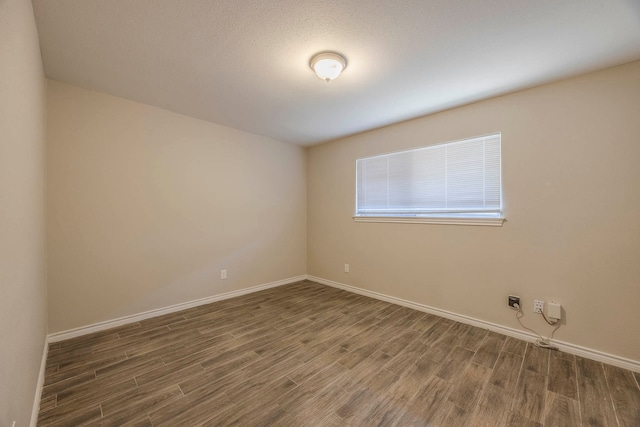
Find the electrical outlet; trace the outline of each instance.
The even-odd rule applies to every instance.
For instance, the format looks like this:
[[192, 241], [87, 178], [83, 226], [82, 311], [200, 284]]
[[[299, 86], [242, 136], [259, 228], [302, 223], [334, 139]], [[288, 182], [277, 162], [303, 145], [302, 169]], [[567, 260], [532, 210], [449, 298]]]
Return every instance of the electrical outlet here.
[[544, 301], [538, 300], [534, 300], [534, 313], [542, 313], [544, 309]]
[[344, 264], [344, 271], [345, 273], [349, 273], [350, 272], [350, 268], [349, 264]]
[[508, 306], [514, 309], [518, 309], [520, 306], [520, 297], [511, 295], [508, 298]]
[[223, 279], [227, 279], [227, 271], [228, 270], [224, 269], [220, 271], [220, 278]]

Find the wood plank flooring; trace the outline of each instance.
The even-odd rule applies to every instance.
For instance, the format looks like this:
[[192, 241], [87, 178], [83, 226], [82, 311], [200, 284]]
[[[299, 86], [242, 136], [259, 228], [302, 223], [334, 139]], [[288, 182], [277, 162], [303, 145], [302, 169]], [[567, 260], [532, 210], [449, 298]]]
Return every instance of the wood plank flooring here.
[[50, 345], [38, 426], [263, 426], [602, 426], [640, 426], [640, 375], [569, 354], [545, 350], [515, 339], [439, 317], [306, 281], [304, 281], [135, 323]]

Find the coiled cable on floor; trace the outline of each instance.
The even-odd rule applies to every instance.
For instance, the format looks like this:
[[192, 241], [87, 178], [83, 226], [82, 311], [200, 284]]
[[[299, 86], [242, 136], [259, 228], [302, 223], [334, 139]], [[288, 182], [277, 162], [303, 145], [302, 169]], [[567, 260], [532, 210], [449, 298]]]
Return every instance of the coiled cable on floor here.
[[554, 323], [550, 322], [542, 311], [540, 313], [549, 325], [555, 326], [549, 338], [542, 337], [539, 333], [528, 327], [523, 324], [521, 320], [525, 315], [521, 308], [519, 304], [515, 303], [514, 306], [516, 309], [516, 318], [521, 326], [534, 334], [539, 338], [533, 343], [538, 347], [544, 348], [552, 350], [558, 350], [558, 347], [554, 346], [551, 342], [555, 333], [560, 327], [561, 325], [559, 320]]

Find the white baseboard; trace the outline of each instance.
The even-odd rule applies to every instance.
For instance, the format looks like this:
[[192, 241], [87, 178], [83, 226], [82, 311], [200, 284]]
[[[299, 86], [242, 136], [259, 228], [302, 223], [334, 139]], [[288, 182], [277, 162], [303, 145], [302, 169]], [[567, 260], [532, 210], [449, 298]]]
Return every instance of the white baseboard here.
[[46, 362], [48, 353], [49, 344], [47, 338], [45, 338], [43, 353], [41, 361], [40, 369], [36, 386], [34, 401], [32, 409], [32, 413], [30, 423], [29, 422], [30, 427], [36, 427], [38, 419], [39, 414], [42, 391], [44, 384], [46, 366]]
[[[516, 338], [532, 342], [538, 338], [535, 335], [505, 326], [466, 316], [418, 303], [376, 292], [313, 276], [307, 275], [308, 280], [362, 295], [411, 308], [420, 311], [436, 315], [463, 323], [482, 328]], [[640, 372], [640, 361], [636, 361], [573, 344], [557, 340], [553, 340], [553, 344], [557, 346], [561, 351], [594, 360], [636, 372]]]
[[[292, 283], [298, 282], [306, 279], [322, 284], [425, 312], [474, 326], [483, 328], [512, 337], [532, 342], [538, 337], [533, 334], [512, 328], [414, 302], [310, 275], [302, 275], [269, 283], [229, 292], [132, 315], [47, 335], [47, 343], [56, 342], [80, 336], [171, 313], [206, 304]], [[636, 372], [640, 372], [640, 362], [566, 342], [555, 340], [553, 342], [561, 351], [598, 361]], [[47, 344], [44, 352], [36, 397], [37, 406], [34, 402], [34, 411], [37, 419], [36, 405], [39, 409], [40, 397], [48, 348]]]
[[224, 293], [200, 299], [177, 304], [166, 307], [118, 318], [51, 334], [48, 335], [48, 342], [51, 343], [65, 340], [84, 335], [109, 329], [131, 323], [167, 314], [218, 301], [232, 298], [276, 287], [301, 281], [306, 279], [306, 275], [303, 275], [294, 277], [238, 290]]

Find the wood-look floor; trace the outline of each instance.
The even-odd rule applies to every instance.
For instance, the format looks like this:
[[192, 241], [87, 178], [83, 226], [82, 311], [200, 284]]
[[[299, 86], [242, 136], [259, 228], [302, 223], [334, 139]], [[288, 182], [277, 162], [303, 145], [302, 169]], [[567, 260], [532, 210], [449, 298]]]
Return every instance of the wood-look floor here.
[[305, 281], [171, 314], [50, 345], [39, 418], [39, 426], [165, 426], [248, 426], [267, 425], [290, 426], [424, 426], [640, 426], [640, 374], [564, 353], [545, 350], [519, 340], [421, 312]]

